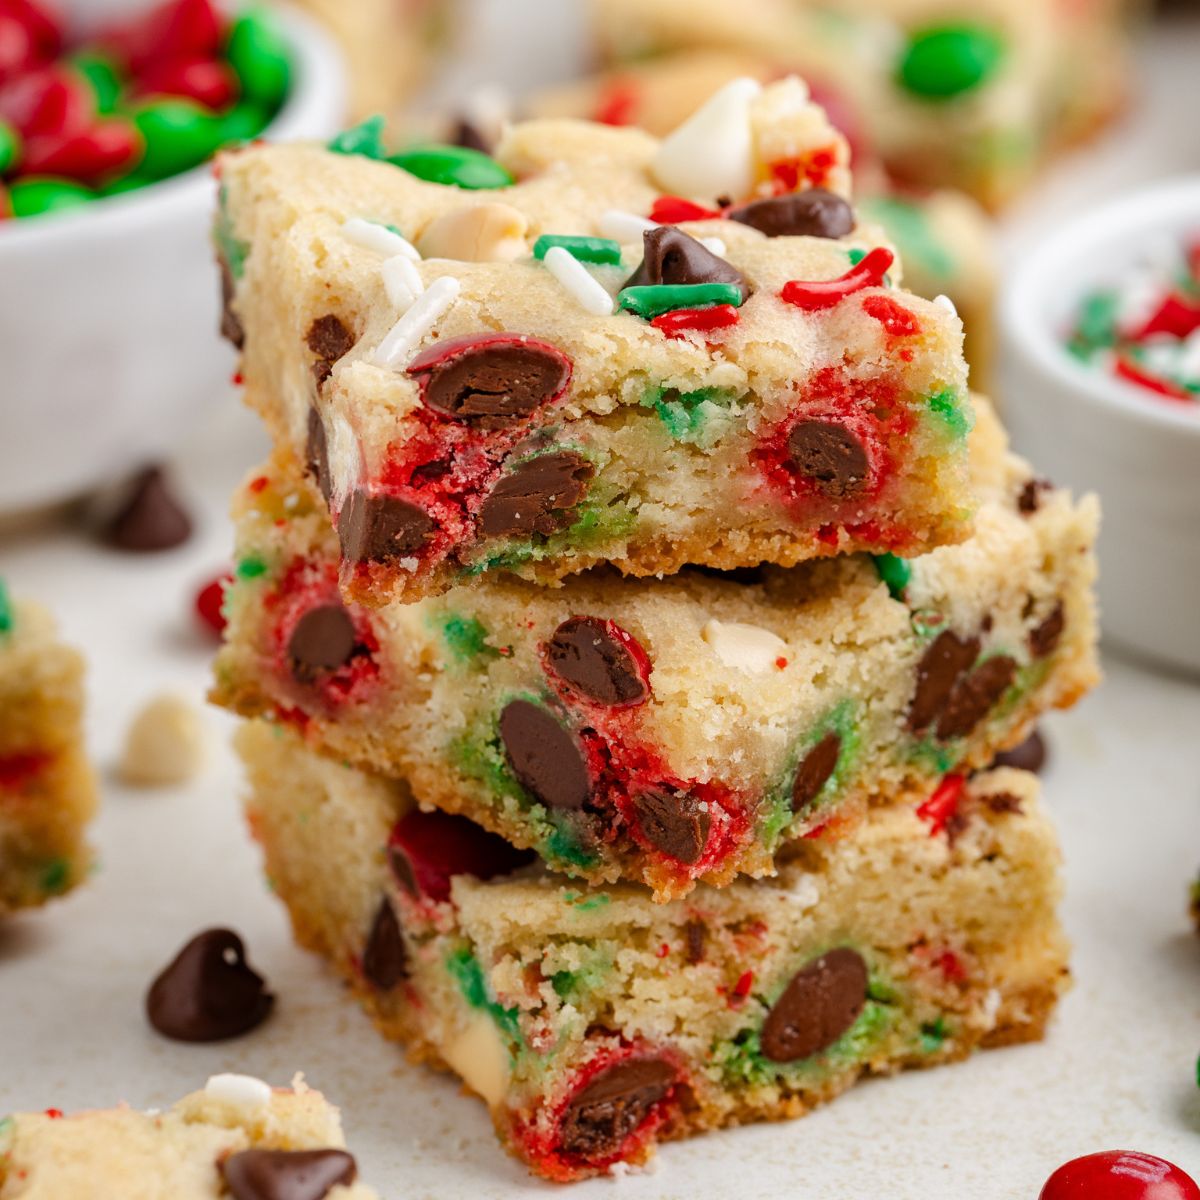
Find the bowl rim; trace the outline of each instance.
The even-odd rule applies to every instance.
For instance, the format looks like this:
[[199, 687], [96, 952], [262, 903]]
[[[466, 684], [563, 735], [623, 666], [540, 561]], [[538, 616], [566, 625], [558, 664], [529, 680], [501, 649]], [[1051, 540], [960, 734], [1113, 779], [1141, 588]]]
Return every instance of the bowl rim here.
[[[166, 203], [204, 198], [206, 204], [213, 181], [213, 158], [193, 168], [139, 189], [96, 200], [56, 215], [52, 219], [0, 220], [0, 258], [6, 249], [25, 248], [43, 242], [114, 233], [127, 226], [140, 226], [164, 212]], [[345, 114], [346, 78], [343, 60], [330, 35], [315, 21], [291, 6], [279, 5], [272, 9], [285, 34], [291, 48], [294, 84], [285, 103], [259, 137], [282, 141], [294, 139], [312, 124], [314, 114], [326, 108], [330, 95], [340, 118]]]
[[1196, 214], [1196, 226], [1200, 230], [1200, 174], [1189, 174], [1131, 190], [1106, 203], [1088, 210], [1078, 219], [1042, 235], [1021, 258], [1003, 291], [999, 312], [1001, 327], [1009, 344], [1009, 352], [1023, 354], [1058, 386], [1081, 394], [1089, 401], [1134, 419], [1200, 437], [1200, 397], [1192, 406], [1141, 396], [1137, 386], [1098, 372], [1069, 355], [1054, 331], [1042, 318], [1040, 301], [1049, 287], [1061, 287], [1063, 265], [1093, 248], [1098, 251], [1120, 240], [1123, 234], [1151, 233], [1164, 218]]

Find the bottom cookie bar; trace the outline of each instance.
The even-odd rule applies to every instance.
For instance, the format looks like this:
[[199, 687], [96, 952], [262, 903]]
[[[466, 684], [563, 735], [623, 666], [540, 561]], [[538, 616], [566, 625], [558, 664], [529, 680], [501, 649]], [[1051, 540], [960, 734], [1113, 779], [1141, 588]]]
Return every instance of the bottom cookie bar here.
[[273, 1089], [255, 1077], [220, 1074], [164, 1112], [141, 1112], [125, 1107], [66, 1115], [54, 1108], [40, 1113], [19, 1113], [0, 1121], [0, 1200], [208, 1200], [217, 1197], [250, 1200], [378, 1200], [376, 1191], [356, 1181], [356, 1160], [346, 1151], [338, 1111], [298, 1078], [290, 1089]]
[[540, 1175], [566, 1181], [647, 1159], [655, 1142], [730, 1124], [795, 1116], [843, 1091], [860, 1076], [960, 1059], [977, 1046], [1036, 1040], [1068, 979], [1065, 941], [1056, 917], [1059, 852], [1032, 776], [1008, 768], [946, 781], [924, 805], [876, 808], [850, 838], [802, 840], [795, 858], [774, 879], [698, 889], [685, 900], [659, 906], [636, 884], [588, 889], [529, 865], [507, 844], [458, 816], [416, 810], [405, 787], [316, 756], [282, 727], [252, 722], [238, 736], [252, 784], [248, 819], [265, 852], [268, 879], [289, 909], [298, 940], [327, 957], [348, 980], [384, 1035], [406, 1042], [413, 1057], [449, 1067], [488, 1102], [501, 1141]]

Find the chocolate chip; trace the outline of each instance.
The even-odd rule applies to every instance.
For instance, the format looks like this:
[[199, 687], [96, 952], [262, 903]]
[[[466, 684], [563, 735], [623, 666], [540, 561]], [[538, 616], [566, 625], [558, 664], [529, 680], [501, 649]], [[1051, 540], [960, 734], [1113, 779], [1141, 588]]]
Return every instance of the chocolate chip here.
[[420, 507], [400, 497], [383, 494], [371, 494], [359, 489], [353, 492], [338, 515], [337, 529], [343, 556], [350, 561], [386, 561], [416, 554], [438, 528], [435, 521]]
[[676, 1069], [662, 1059], [638, 1059], [621, 1062], [602, 1070], [567, 1104], [560, 1122], [559, 1145], [561, 1153], [580, 1159], [606, 1159], [617, 1155], [628, 1137], [639, 1129], [657, 1104], [667, 1097], [675, 1083], [677, 1075]]
[[1023, 811], [1021, 799], [1009, 792], [991, 794], [984, 798], [984, 802], [990, 810], [996, 813], [1019, 813]]
[[834, 239], [848, 235], [855, 228], [855, 214], [849, 202], [835, 193], [822, 189], [815, 188], [797, 193], [792, 193], [753, 202], [727, 212], [728, 218], [755, 228], [768, 237], [787, 236], [807, 236]]
[[937, 721], [936, 734], [939, 739], [946, 740], [965, 736], [971, 732], [1009, 688], [1017, 671], [1017, 663], [1008, 656], [998, 655], [986, 660], [956, 682]]
[[221, 1174], [234, 1200], [323, 1200], [336, 1185], [351, 1185], [358, 1175], [355, 1159], [344, 1150], [330, 1149], [296, 1151], [252, 1149], [230, 1155], [220, 1166]]
[[562, 394], [572, 377], [570, 361], [551, 346], [514, 335], [508, 340], [498, 341], [494, 337], [465, 339], [449, 344], [435, 345], [411, 363], [408, 373], [420, 377], [423, 402], [442, 415], [464, 420], [484, 419], [479, 423], [492, 426], [510, 424], [513, 420], [529, 416]]
[[306, 344], [316, 358], [312, 365], [312, 371], [318, 386], [328, 378], [336, 362], [353, 348], [355, 338], [340, 318], [331, 313], [313, 320], [306, 335]]
[[315, 408], [310, 408], [308, 415], [306, 446], [306, 466], [309, 473], [314, 479], [328, 506], [332, 493], [332, 484], [329, 464], [327, 436], [322, 418]]
[[188, 942], [153, 982], [144, 1001], [148, 1020], [158, 1032], [174, 1040], [190, 1042], [212, 1042], [231, 1038], [250, 1031], [265, 1020], [273, 1008], [274, 996], [265, 990], [265, 980], [246, 963], [243, 940], [230, 929], [216, 928], [202, 932]]
[[520, 463], [500, 478], [480, 508], [479, 521], [481, 532], [488, 537], [538, 534], [547, 536], [571, 525], [574, 519], [574, 509], [583, 498], [594, 472], [592, 465], [575, 451], [562, 451], [538, 456]]
[[356, 651], [357, 637], [354, 624], [347, 610], [341, 604], [331, 603], [309, 609], [298, 621], [288, 641], [287, 650], [289, 665], [293, 677], [300, 683], [311, 684], [321, 673], [334, 671], [348, 663]]
[[972, 666], [979, 653], [981, 641], [977, 638], [961, 639], [953, 631], [945, 630], [926, 649], [917, 668], [916, 689], [908, 711], [907, 725], [913, 733], [921, 733], [932, 723], [944, 706], [960, 676]]
[[1039, 511], [1041, 504], [1041, 498], [1043, 493], [1053, 490], [1053, 485], [1049, 480], [1041, 478], [1030, 478], [1023, 486], [1018, 496], [1017, 505], [1019, 512], [1025, 515], [1030, 515]]
[[692, 919], [685, 923], [684, 930], [686, 949], [686, 957], [689, 964], [696, 964], [704, 959], [707, 937], [707, 926], [700, 920]]
[[460, 117], [455, 123], [451, 137], [451, 144], [461, 147], [476, 150], [486, 154], [491, 154], [492, 149], [487, 140], [475, 125], [466, 118]]
[[380, 903], [372, 922], [362, 956], [361, 965], [364, 978], [380, 991], [390, 991], [408, 975], [407, 954], [399, 921], [389, 900], [385, 897]]
[[864, 1008], [867, 996], [868, 972], [865, 961], [856, 951], [843, 947], [822, 955], [797, 972], [767, 1015], [761, 1034], [761, 1046], [764, 1056], [774, 1062], [791, 1062], [805, 1059], [834, 1043], [853, 1025]]
[[869, 473], [869, 461], [863, 445], [849, 430], [837, 423], [814, 419], [798, 421], [789, 434], [787, 444], [790, 461], [797, 472], [812, 481], [825, 496], [838, 499], [853, 497], [865, 488]]
[[499, 731], [508, 764], [518, 782], [535, 800], [549, 808], [568, 811], [579, 811], [590, 797], [590, 781], [586, 762], [581, 748], [574, 737], [556, 718], [543, 708], [526, 700], [513, 700], [506, 705], [499, 719]]
[[235, 296], [235, 285], [231, 270], [223, 259], [219, 261], [221, 278], [222, 312], [219, 332], [238, 350], [243, 349], [245, 340], [244, 328], [233, 308]]
[[1025, 740], [1012, 749], [998, 753], [992, 760], [991, 767], [1011, 767], [1036, 774], [1043, 770], [1047, 757], [1046, 744], [1040, 732], [1036, 728]]
[[703, 855], [711, 825], [711, 815], [701, 804], [688, 794], [663, 788], [650, 788], [636, 795], [633, 800], [633, 806], [641, 832], [654, 848], [677, 861], [690, 865], [696, 863]]
[[578, 616], [570, 618], [559, 626], [546, 646], [546, 658], [553, 671], [565, 682], [587, 699], [601, 705], [629, 705], [643, 702], [650, 694], [642, 666], [631, 647], [632, 639], [612, 623], [599, 618]]
[[714, 579], [730, 582], [745, 586], [755, 586], [760, 585], [765, 581], [764, 565], [730, 568], [722, 569], [699, 564], [690, 564], [686, 569]]
[[1065, 616], [1064, 607], [1061, 600], [1046, 618], [1029, 633], [1028, 643], [1031, 654], [1036, 658], [1046, 657], [1053, 653], [1059, 643], [1065, 627]]
[[792, 808], [794, 813], [803, 813], [817, 797], [837, 767], [842, 747], [841, 738], [837, 733], [830, 731], [807, 753], [798, 766], [794, 780], [792, 792]]
[[163, 470], [157, 466], [142, 471], [131, 481], [127, 497], [116, 512], [109, 518], [103, 531], [104, 539], [111, 545], [130, 552], [153, 552], [175, 548], [188, 540], [192, 531], [192, 520], [172, 493]]
[[738, 286], [743, 303], [751, 292], [743, 275], [731, 264], [711, 252], [699, 241], [673, 226], [662, 225], [644, 232], [644, 260], [622, 287], [654, 285], [682, 285], [712, 283], [730, 283]]

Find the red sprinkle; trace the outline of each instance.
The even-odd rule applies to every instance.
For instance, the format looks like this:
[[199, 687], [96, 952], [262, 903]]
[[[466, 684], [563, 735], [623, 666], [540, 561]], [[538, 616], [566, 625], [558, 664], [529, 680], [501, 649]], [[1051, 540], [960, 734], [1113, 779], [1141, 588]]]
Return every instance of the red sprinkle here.
[[47, 1108], [44, 1112], [45, 1116], [50, 1119], [62, 1119], [64, 1115], [63, 1111], [57, 1108]]
[[656, 953], [660, 959], [667, 957], [670, 952], [670, 947], [668, 943], [662, 943]]
[[661, 314], [650, 321], [651, 325], [662, 332], [668, 337], [675, 338], [681, 337], [689, 330], [706, 331], [728, 327], [736, 324], [739, 320], [739, 312], [735, 306], [728, 304], [719, 304], [701, 308], [681, 309]]
[[655, 199], [648, 218], [661, 224], [674, 224], [682, 222], [718, 218], [722, 216], [721, 210], [707, 208], [682, 197], [667, 195]]
[[754, 977], [753, 971], [745, 971], [738, 979], [732, 991], [732, 996], [738, 999], [743, 999], [748, 996], [753, 985]]
[[967, 972], [960, 959], [954, 952], [947, 950], [938, 957], [936, 964], [948, 981], [953, 982], [965, 981], [967, 977]]
[[784, 670], [788, 665], [788, 658], [781, 656], [775, 660], [776, 669]]
[[233, 580], [233, 573], [227, 572], [208, 582], [198, 593], [195, 600], [195, 609], [201, 621], [219, 637], [223, 634], [227, 622], [222, 610], [225, 589]]
[[957, 810], [966, 782], [966, 777], [962, 775], [946, 775], [929, 799], [922, 803], [916, 810], [918, 816], [930, 823], [930, 835], [935, 836], [945, 828], [947, 823]]
[[251, 492], [257, 494], [262, 492], [269, 484], [269, 479], [265, 476], [259, 476], [252, 481], [248, 486]]
[[603, 88], [597, 102], [594, 119], [598, 123], [615, 126], [625, 126], [633, 123], [639, 97], [639, 92], [635, 84], [626, 79], [615, 79]]
[[1190, 402], [1194, 399], [1191, 394], [1166, 380], [1152, 374], [1127, 357], [1119, 356], [1114, 363], [1114, 372], [1117, 376], [1163, 396]]
[[1177, 295], [1167, 295], [1159, 307], [1133, 336], [1135, 340], [1141, 340], [1153, 334], [1168, 334], [1181, 339], [1186, 337], [1200, 326], [1200, 304], [1192, 304]]
[[921, 327], [915, 316], [911, 311], [895, 301], [892, 297], [884, 294], [873, 294], [863, 299], [862, 304], [863, 309], [867, 314], [881, 323], [888, 334], [893, 337], [909, 337], [918, 335], [921, 331]]
[[855, 266], [838, 278], [822, 281], [809, 281], [791, 280], [781, 288], [780, 297], [786, 302], [805, 310], [818, 310], [834, 306], [849, 295], [868, 287], [880, 287], [887, 271], [893, 263], [894, 255], [886, 247], [877, 247], [871, 251]]
[[234, 386], [241, 386], [244, 382], [244, 378], [242, 373], [239, 371], [232, 374], [231, 381]]

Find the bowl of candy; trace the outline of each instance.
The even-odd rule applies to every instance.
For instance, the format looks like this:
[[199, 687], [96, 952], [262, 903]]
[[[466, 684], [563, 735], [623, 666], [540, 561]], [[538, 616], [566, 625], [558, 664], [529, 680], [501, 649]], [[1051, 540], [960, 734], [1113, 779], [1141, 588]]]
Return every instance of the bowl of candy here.
[[217, 189], [209, 161], [219, 148], [260, 137], [276, 140], [327, 136], [343, 117], [344, 81], [340, 59], [322, 31], [291, 11], [261, 8], [223, 9], [209, 0], [174, 0], [120, 17], [120, 23], [87, 27], [36, 0], [0, 0], [0, 361], [4, 364], [4, 431], [0, 441], [0, 511], [20, 511], [70, 499], [169, 452], [226, 384], [234, 361], [217, 337], [221, 303], [209, 236]]
[[1105, 634], [1114, 641], [1175, 668], [1200, 672], [1200, 626], [1195, 599], [1200, 592], [1200, 305], [1200, 177], [1186, 177], [1120, 198], [1049, 236], [1016, 267], [1001, 308], [1003, 401], [1015, 445], [1033, 456], [1056, 482], [1098, 491], [1104, 504], [1100, 596]]

